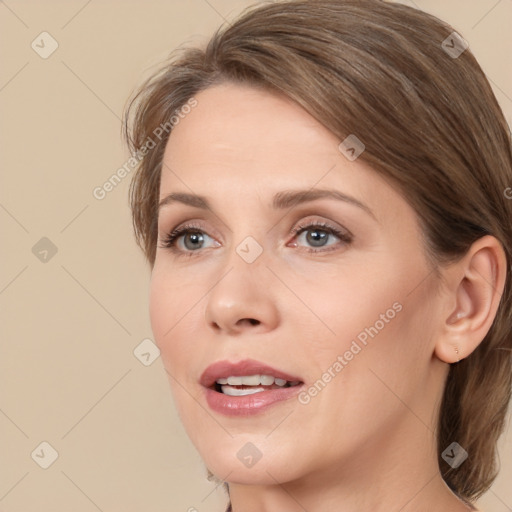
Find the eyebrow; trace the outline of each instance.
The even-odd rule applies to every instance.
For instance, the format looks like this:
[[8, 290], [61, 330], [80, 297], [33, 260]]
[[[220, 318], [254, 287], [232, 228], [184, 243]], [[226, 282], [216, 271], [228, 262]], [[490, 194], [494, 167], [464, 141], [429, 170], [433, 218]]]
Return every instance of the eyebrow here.
[[[299, 204], [309, 202], [320, 199], [334, 199], [348, 203], [358, 207], [367, 213], [373, 218], [377, 220], [375, 215], [369, 207], [357, 199], [351, 196], [334, 189], [310, 189], [306, 190], [283, 191], [275, 194], [272, 201], [272, 208], [280, 210], [293, 207]], [[186, 193], [170, 193], [163, 198], [159, 203], [158, 212], [164, 207], [173, 203], [180, 203], [198, 208], [211, 210], [211, 206], [207, 198], [204, 196]]]

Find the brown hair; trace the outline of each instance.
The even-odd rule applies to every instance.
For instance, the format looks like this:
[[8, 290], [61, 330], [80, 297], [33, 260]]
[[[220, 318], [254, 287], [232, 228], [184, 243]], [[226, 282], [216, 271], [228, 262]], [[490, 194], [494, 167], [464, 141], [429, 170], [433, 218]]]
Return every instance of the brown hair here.
[[[155, 131], [201, 90], [223, 81], [249, 84], [287, 95], [342, 140], [354, 133], [367, 148], [359, 157], [400, 191], [419, 216], [427, 254], [437, 266], [461, 258], [478, 238], [490, 233], [500, 241], [507, 256], [507, 278], [497, 315], [485, 339], [470, 356], [451, 366], [441, 406], [437, 433], [439, 466], [447, 485], [463, 499], [476, 499], [488, 489], [498, 473], [496, 443], [504, 428], [512, 381], [512, 282], [512, 200], [507, 200], [505, 191], [512, 185], [512, 155], [509, 129], [488, 81], [472, 53], [453, 38], [454, 29], [437, 18], [407, 6], [376, 0], [291, 0], [252, 6], [230, 25], [220, 27], [204, 49], [188, 47], [175, 50], [161, 69], [143, 83], [125, 111], [125, 135], [130, 149], [137, 154], [149, 138], [155, 140]], [[130, 197], [136, 239], [153, 268], [157, 239], [157, 208], [163, 155], [170, 129], [143, 158], [131, 182]], [[455, 470], [442, 460], [441, 453], [455, 440], [469, 453], [469, 458]], [[460, 55], [449, 54], [448, 48], [460, 48]]]

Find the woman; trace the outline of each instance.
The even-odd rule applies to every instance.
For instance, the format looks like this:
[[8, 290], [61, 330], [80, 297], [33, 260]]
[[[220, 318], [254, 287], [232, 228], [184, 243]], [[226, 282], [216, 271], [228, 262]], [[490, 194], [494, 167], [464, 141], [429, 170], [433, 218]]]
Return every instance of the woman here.
[[292, 0], [253, 6], [229, 26], [219, 29], [205, 49], [184, 48], [142, 85], [126, 112], [126, 137], [131, 150], [141, 161], [130, 187], [134, 230], [151, 267], [150, 318], [181, 420], [214, 479], [225, 484], [232, 511], [476, 511], [472, 503], [488, 489], [496, 476], [496, 441], [503, 430], [512, 382], [511, 360], [512, 158], [508, 127], [487, 80], [461, 36], [440, 20], [410, 7], [373, 0]]

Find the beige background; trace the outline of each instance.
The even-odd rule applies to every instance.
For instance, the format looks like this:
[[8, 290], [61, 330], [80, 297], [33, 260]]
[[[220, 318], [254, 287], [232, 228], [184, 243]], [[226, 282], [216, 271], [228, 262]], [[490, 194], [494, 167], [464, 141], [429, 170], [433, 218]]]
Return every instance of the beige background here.
[[[0, 217], [2, 264], [0, 269], [1, 345], [0, 372], [0, 510], [7, 512], [103, 511], [144, 512], [196, 510], [200, 512], [223, 511], [224, 492], [206, 480], [203, 463], [186, 436], [175, 411], [160, 357], [147, 367], [134, 355], [134, 350], [144, 339], [152, 337], [148, 315], [148, 270], [132, 236], [127, 197], [130, 175], [101, 201], [93, 198], [92, 189], [103, 184], [128, 158], [120, 137], [120, 119], [127, 96], [142, 76], [179, 44], [201, 42], [225, 19], [231, 20], [250, 0], [154, 0], [147, 2], [112, 0], [35, 1], [0, 1], [0, 49], [1, 160]], [[449, 21], [469, 42], [491, 82], [510, 123], [512, 119], [512, 72], [510, 67], [512, 0], [414, 0], [403, 0]], [[487, 512], [512, 511], [512, 436], [511, 427], [501, 441], [502, 473], [480, 504]], [[49, 32], [60, 46], [45, 60], [30, 45], [43, 30]], [[50, 460], [50, 449], [38, 446], [45, 440], [59, 453], [55, 462], [45, 470], [38, 465]], [[47, 239], [51, 241], [57, 252], [53, 256]]]

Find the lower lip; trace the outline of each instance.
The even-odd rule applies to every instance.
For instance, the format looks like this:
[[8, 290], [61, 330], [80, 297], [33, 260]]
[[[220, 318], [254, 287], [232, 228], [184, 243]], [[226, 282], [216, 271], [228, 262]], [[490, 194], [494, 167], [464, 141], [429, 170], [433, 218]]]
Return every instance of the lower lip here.
[[299, 394], [304, 385], [302, 384], [286, 388], [268, 390], [248, 395], [240, 396], [231, 396], [221, 393], [209, 388], [204, 388], [206, 393], [206, 400], [210, 408], [219, 413], [229, 416], [247, 416], [263, 412], [272, 405], [292, 398]]

